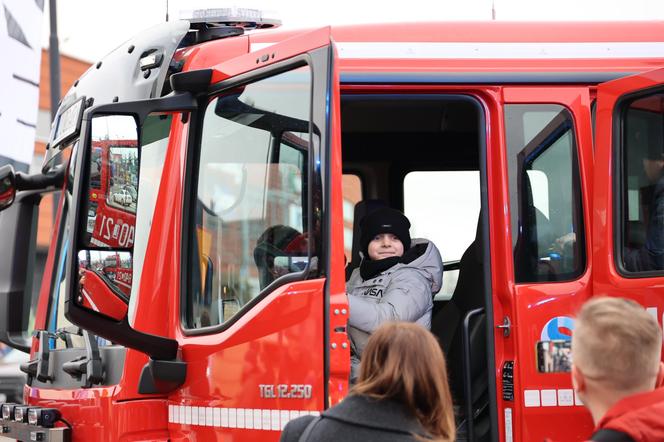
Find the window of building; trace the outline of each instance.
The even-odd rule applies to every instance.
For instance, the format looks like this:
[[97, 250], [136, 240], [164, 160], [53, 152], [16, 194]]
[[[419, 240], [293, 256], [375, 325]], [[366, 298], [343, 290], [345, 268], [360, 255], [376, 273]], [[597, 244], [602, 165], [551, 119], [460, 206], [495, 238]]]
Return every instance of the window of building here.
[[505, 120], [508, 154], [511, 222], [515, 275], [516, 282], [560, 281], [573, 279], [579, 276], [585, 268], [585, 253], [583, 233], [583, 216], [580, 181], [572, 115], [561, 105], [505, 105]]

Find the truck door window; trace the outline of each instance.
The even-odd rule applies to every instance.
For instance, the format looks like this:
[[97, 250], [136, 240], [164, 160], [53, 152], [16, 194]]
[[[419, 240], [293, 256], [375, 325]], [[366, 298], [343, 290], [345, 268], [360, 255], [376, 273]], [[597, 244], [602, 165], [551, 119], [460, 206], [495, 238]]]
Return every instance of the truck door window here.
[[194, 207], [189, 256], [189, 289], [185, 298], [185, 320], [187, 328], [202, 328], [225, 323], [270, 286], [274, 286], [292, 274], [300, 274], [310, 264], [311, 248], [309, 195], [310, 145], [309, 127], [311, 100], [311, 75], [309, 67], [302, 67], [236, 88], [212, 99], [204, 112]]
[[619, 214], [616, 230], [620, 231], [616, 254], [618, 261], [618, 269], [633, 276], [646, 276], [661, 275], [664, 267], [664, 93], [660, 92], [630, 100], [623, 104], [621, 115], [621, 154], [617, 162], [617, 192], [618, 197], [616, 206]]
[[[411, 222], [411, 237], [426, 238], [434, 242], [439, 249], [444, 262], [448, 263], [460, 260], [465, 250], [475, 239], [481, 201], [479, 171], [415, 171], [407, 174], [404, 179], [404, 212]], [[451, 298], [457, 283], [458, 269], [444, 271], [443, 287], [435, 299], [446, 300]]]
[[505, 105], [505, 121], [508, 156], [511, 221], [515, 276], [516, 282], [531, 282], [571, 280], [581, 275], [585, 267], [585, 252], [583, 234], [583, 215], [577, 154], [572, 115], [563, 107], [551, 104], [547, 105]]

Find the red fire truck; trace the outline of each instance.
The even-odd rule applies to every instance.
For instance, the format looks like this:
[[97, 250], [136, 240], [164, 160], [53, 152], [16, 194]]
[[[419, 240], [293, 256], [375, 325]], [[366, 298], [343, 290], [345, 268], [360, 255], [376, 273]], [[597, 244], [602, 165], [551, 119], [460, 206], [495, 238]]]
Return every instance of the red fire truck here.
[[[380, 203], [405, 210], [414, 233], [437, 243], [445, 259], [444, 287], [435, 299], [432, 326], [449, 360], [450, 382], [458, 408], [459, 440], [498, 441], [584, 440], [592, 430], [591, 418], [571, 388], [569, 340], [578, 306], [595, 295], [621, 296], [637, 300], [661, 322], [664, 311], [664, 270], [658, 263], [656, 249], [663, 232], [653, 231], [649, 210], [653, 184], [642, 166], [650, 148], [662, 145], [664, 108], [664, 23], [424, 23], [334, 27], [304, 31], [265, 29], [275, 24], [254, 13], [242, 18], [218, 18], [203, 14], [195, 20], [168, 23], [137, 36], [94, 65], [66, 95], [58, 112], [42, 174], [27, 177], [2, 168], [0, 180], [1, 229], [14, 229], [1, 271], [0, 339], [32, 353], [23, 405], [4, 404], [2, 427], [8, 437], [27, 437], [33, 433], [52, 440], [276, 440], [287, 421], [305, 414], [316, 414], [342, 400], [348, 391], [349, 355], [346, 273], [358, 264], [358, 219]], [[136, 152], [124, 179], [136, 189], [133, 245], [93, 240], [86, 226], [104, 216], [94, 197], [95, 140], [135, 140]], [[133, 273], [126, 315], [85, 304], [80, 268], [92, 253], [126, 253]], [[41, 192], [61, 188], [59, 214], [33, 322], [23, 270], [29, 267], [29, 225]], [[71, 152], [71, 160], [58, 167], [55, 157]], [[135, 197], [119, 196], [112, 203], [123, 207]], [[98, 288], [96, 294], [113, 299], [116, 291]]]

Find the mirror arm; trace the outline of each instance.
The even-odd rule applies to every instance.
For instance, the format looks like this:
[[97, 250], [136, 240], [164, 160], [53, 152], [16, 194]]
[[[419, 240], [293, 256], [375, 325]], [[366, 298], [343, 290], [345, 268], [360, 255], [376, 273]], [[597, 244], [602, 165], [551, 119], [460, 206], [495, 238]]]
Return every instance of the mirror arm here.
[[39, 330], [35, 332], [39, 340], [39, 345], [37, 353], [37, 358], [29, 361], [20, 365], [20, 370], [24, 372], [33, 378], [35, 377], [42, 382], [46, 382], [53, 379], [53, 369], [50, 363], [50, 351], [48, 338], [49, 340], [53, 335], [45, 330]]
[[187, 362], [181, 361], [179, 357], [174, 360], [161, 360], [150, 358], [148, 363], [143, 367], [140, 378], [138, 390], [139, 394], [161, 394], [173, 391], [182, 385], [186, 378]]
[[43, 174], [44, 173], [29, 175], [19, 172], [15, 173], [15, 183], [17, 190], [21, 191], [24, 190], [41, 190], [50, 187], [61, 188], [64, 182], [66, 167], [61, 167], [53, 173]]
[[53, 374], [53, 368], [50, 362], [50, 349], [49, 344], [50, 334], [44, 330], [40, 330], [38, 334], [39, 338], [39, 358], [37, 366], [37, 372], [36, 376], [39, 381], [44, 382], [51, 381], [54, 379]]
[[31, 378], [35, 377], [42, 382], [53, 381], [53, 368], [50, 363], [50, 352], [48, 339], [52, 336], [50, 333], [44, 330], [39, 330], [37, 334], [39, 341], [39, 347], [36, 359], [20, 365], [20, 370], [28, 374]]

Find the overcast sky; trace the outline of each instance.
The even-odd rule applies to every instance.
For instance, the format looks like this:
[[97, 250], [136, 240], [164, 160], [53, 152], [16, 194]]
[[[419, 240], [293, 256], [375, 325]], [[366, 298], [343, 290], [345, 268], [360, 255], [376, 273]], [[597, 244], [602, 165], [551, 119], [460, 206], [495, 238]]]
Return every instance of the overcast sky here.
[[[409, 0], [405, 1], [317, 0], [248, 0], [236, 3], [210, 0], [168, 0], [170, 20], [180, 18], [180, 11], [197, 8], [239, 6], [270, 11], [287, 27], [305, 27], [335, 24], [446, 20], [491, 20], [493, 3], [497, 20], [634, 20], [655, 19], [664, 20], [664, 0], [492, 0]], [[167, 0], [64, 0], [57, 3], [59, 43], [62, 52], [88, 61], [94, 62], [135, 34], [166, 19]], [[49, 35], [48, 16], [48, 0], [47, 0], [42, 37], [43, 46], [47, 47]]]

